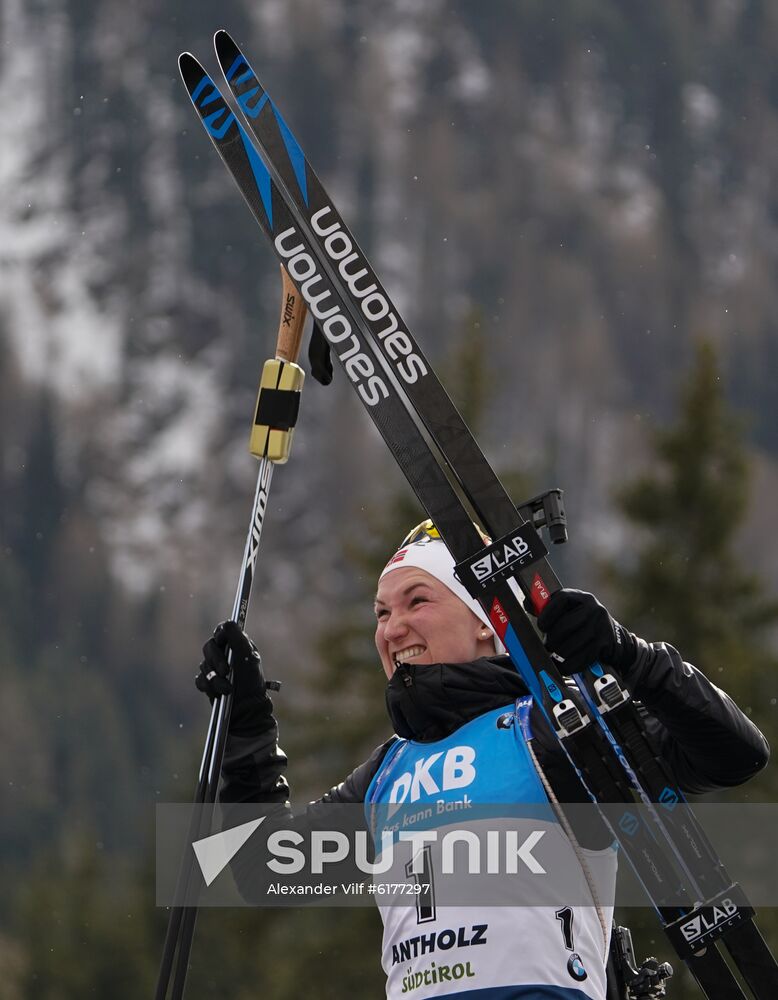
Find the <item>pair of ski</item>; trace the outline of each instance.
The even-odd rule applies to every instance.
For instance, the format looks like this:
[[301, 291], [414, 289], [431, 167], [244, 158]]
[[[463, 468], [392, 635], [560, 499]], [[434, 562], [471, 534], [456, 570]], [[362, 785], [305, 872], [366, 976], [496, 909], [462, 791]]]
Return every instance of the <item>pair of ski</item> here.
[[[462, 581], [483, 605], [516, 666], [595, 802], [610, 805], [607, 821], [656, 910], [669, 939], [709, 1000], [740, 1000], [750, 993], [758, 1000], [778, 997], [778, 966], [755, 925], [751, 906], [729, 876], [688, 808], [675, 809], [684, 799], [665, 763], [654, 755], [637, 708], [618, 680], [597, 664], [574, 679], [587, 702], [582, 713], [555, 661], [548, 654], [522, 604], [526, 598], [536, 612], [561, 585], [546, 558], [547, 551], [532, 522], [524, 520], [490, 466], [308, 162], [295, 138], [231, 36], [222, 30], [215, 35], [217, 59], [253, 139], [203, 68], [190, 53], [181, 54], [179, 65], [184, 84], [208, 134], [259, 223], [410, 484], [454, 556]], [[485, 548], [473, 521], [474, 517], [495, 541]], [[726, 948], [745, 985], [728, 966], [721, 948]]]

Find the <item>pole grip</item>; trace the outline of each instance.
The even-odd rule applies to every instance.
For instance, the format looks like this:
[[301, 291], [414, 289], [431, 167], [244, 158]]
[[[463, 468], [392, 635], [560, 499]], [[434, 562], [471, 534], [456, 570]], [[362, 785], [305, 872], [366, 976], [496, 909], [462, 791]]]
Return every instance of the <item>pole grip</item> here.
[[275, 357], [266, 361], [262, 372], [249, 443], [250, 452], [259, 459], [266, 458], [277, 464], [284, 464], [288, 459], [294, 430], [299, 410], [300, 394], [304, 379], [304, 371], [295, 363], [300, 350], [307, 309], [304, 301], [282, 265], [282, 298]]
[[296, 362], [300, 351], [307, 310], [304, 300], [293, 283], [285, 268], [281, 265], [282, 287], [282, 301], [277, 344], [275, 355], [277, 359], [287, 362]]

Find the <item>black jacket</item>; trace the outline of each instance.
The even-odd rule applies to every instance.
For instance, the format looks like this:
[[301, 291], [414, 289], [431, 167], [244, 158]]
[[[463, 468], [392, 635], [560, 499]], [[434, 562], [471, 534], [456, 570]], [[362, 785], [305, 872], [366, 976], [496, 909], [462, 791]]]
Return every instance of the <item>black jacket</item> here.
[[[641, 708], [651, 740], [671, 768], [682, 791], [695, 794], [737, 785], [749, 779], [768, 763], [769, 745], [759, 730], [726, 695], [667, 644], [638, 642], [638, 656], [624, 681]], [[507, 656], [460, 664], [400, 665], [386, 688], [388, 713], [399, 736], [427, 743], [443, 738], [471, 719], [498, 707], [511, 704], [527, 690]], [[229, 735], [223, 769], [222, 804], [256, 802], [288, 806], [287, 758], [277, 744], [277, 726], [270, 711], [258, 714], [254, 731]], [[588, 796], [539, 708], [534, 705], [531, 720], [537, 758], [560, 802], [587, 802]], [[313, 819], [319, 803], [363, 803], [370, 782], [397, 736], [392, 736], [341, 782], [305, 810]]]

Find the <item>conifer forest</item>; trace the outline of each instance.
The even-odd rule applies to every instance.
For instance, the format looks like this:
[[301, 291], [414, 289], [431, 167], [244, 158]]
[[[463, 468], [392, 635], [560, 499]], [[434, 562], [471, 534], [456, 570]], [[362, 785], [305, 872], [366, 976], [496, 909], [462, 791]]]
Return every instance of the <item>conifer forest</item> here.
[[[7, 1000], [136, 1000], [153, 995], [168, 912], [155, 904], [155, 806], [191, 800], [210, 709], [194, 684], [203, 644], [232, 606], [257, 471], [247, 446], [261, 364], [273, 353], [281, 299], [277, 262], [197, 120], [178, 74], [177, 55], [191, 49], [217, 79], [212, 32], [226, 27], [248, 54], [408, 324], [516, 502], [554, 486], [564, 489], [571, 541], [551, 554], [564, 582], [599, 595], [631, 631], [672, 644], [737, 701], [774, 746], [778, 741], [778, 150], [778, 6], [765, 0], [250, 0], [211, 4], [170, 0], [0, 0], [0, 73], [8, 123], [0, 155], [0, 709], [0, 995]], [[376, 574], [422, 512], [337, 364], [331, 386], [306, 379], [292, 455], [273, 479], [247, 630], [259, 647], [266, 674], [284, 682], [274, 701], [295, 805], [322, 795], [392, 734], [373, 637]], [[366, 908], [206, 909], [199, 916], [187, 989], [188, 1000], [332, 1000], [383, 997], [379, 914]], [[747, 784], [712, 797], [733, 805], [776, 802], [778, 765], [774, 762]], [[673, 961], [652, 912], [625, 911], [640, 953]], [[672, 1000], [695, 1000], [697, 989], [676, 961]], [[778, 948], [778, 899], [758, 914], [765, 936]]]

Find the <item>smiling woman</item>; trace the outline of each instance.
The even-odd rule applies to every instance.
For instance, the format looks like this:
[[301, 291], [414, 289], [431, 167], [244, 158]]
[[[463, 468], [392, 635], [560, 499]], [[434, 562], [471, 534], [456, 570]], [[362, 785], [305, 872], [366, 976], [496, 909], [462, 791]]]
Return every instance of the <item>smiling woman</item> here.
[[[589, 802], [585, 788], [493, 631], [485, 613], [454, 576], [454, 560], [430, 521], [409, 533], [380, 575], [375, 603], [377, 651], [387, 679], [386, 704], [395, 733], [343, 781], [297, 816], [291, 816], [285, 772], [287, 760], [277, 744], [277, 729], [259, 659], [251, 642], [234, 623], [224, 623], [206, 644], [197, 686], [211, 696], [235, 688], [220, 798], [228, 826], [231, 803], [272, 803], [283, 821], [303, 832], [321, 828], [333, 804], [363, 804], [367, 828], [398, 840], [389, 876], [392, 884], [427, 887], [407, 906], [376, 896], [384, 923], [383, 963], [389, 997], [439, 998], [609, 1000], [607, 974], [616, 862], [609, 831], [596, 816], [568, 815], [564, 805]], [[564, 672], [574, 674], [597, 660], [610, 669], [645, 707], [647, 732], [684, 791], [697, 793], [744, 782], [766, 764], [769, 749], [762, 735], [727, 697], [665, 643], [648, 643], [624, 629], [591, 594], [562, 589], [553, 594], [537, 620], [549, 650], [564, 660]], [[495, 889], [451, 900], [443, 855], [434, 842], [421, 847], [403, 840], [403, 825], [433, 823], [436, 832], [460, 825], [459, 812], [488, 816], [487, 842], [504, 834], [517, 806], [545, 817], [541, 843], [556, 843], [555, 861], [569, 876], [552, 888], [553, 905], [528, 905], [516, 876], [498, 879]], [[236, 881], [248, 898], [258, 899], [251, 885], [261, 860], [241, 850], [232, 864]], [[516, 862], [516, 845], [508, 854]]]
[[394, 572], [379, 584], [375, 607], [377, 623], [375, 641], [385, 674], [390, 679], [399, 664], [412, 662], [418, 664], [468, 661], [495, 654], [494, 632], [475, 615], [468, 611], [446, 586], [426, 571], [412, 567], [394, 568]]
[[375, 603], [376, 625], [375, 642], [385, 674], [390, 680], [398, 664], [406, 662], [427, 663], [467, 662], [503, 651], [502, 645], [496, 636], [482, 607], [472, 599], [455, 575], [454, 562], [431, 522], [426, 521], [411, 531], [381, 573]]

